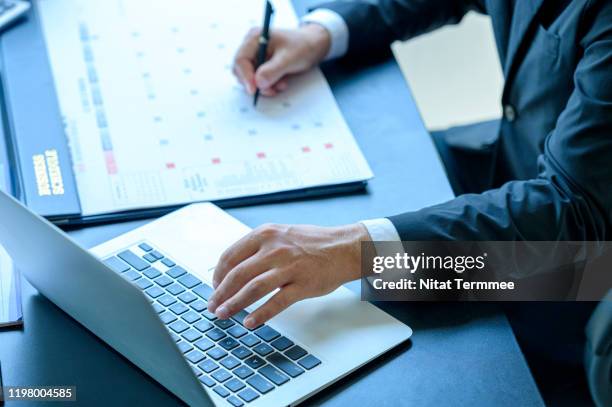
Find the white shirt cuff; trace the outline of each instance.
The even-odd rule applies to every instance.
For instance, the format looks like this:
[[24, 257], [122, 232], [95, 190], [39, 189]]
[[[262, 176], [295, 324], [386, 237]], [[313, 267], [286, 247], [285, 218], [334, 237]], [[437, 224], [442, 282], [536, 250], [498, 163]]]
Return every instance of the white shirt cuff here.
[[316, 9], [302, 18], [302, 23], [313, 23], [321, 25], [330, 33], [331, 39], [331, 43], [329, 51], [324, 60], [328, 60], [341, 57], [347, 53], [349, 41], [349, 32], [348, 27], [344, 19], [337, 13], [328, 9], [320, 8], [322, 9]]
[[371, 238], [373, 242], [382, 241], [401, 241], [401, 240], [396, 228], [390, 220], [386, 218], [379, 218], [381, 219], [366, 220], [359, 222], [366, 227]]

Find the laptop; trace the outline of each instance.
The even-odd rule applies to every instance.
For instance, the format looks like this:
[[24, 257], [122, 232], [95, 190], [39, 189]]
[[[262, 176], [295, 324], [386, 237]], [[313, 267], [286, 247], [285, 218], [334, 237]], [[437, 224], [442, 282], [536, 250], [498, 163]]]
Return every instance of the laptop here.
[[83, 249], [58, 228], [27, 209], [19, 202], [5, 193], [0, 193], [0, 241], [23, 274], [38, 291], [190, 406], [276, 406], [295, 405], [408, 339], [412, 333], [410, 328], [343, 287], [326, 296], [303, 301], [294, 305], [267, 323], [253, 330], [246, 329], [242, 324], [243, 318], [266, 298], [227, 320], [220, 320], [206, 311], [206, 302], [211, 293], [212, 272], [222, 251], [250, 229], [211, 203], [193, 204], [87, 251]]

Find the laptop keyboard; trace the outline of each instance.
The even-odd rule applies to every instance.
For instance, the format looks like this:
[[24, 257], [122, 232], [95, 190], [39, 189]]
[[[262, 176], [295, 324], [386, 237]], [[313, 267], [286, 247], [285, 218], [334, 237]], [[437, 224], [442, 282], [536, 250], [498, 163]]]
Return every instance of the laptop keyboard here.
[[227, 400], [230, 405], [238, 407], [250, 402], [312, 369], [321, 364], [320, 360], [303, 348], [268, 325], [262, 325], [252, 330], [245, 328], [242, 323], [249, 313], [243, 310], [228, 320], [220, 320], [207, 310], [207, 302], [213, 291], [211, 287], [147, 243], [142, 243], [136, 247], [124, 251], [103, 261], [107, 266], [144, 291], [202, 384]]

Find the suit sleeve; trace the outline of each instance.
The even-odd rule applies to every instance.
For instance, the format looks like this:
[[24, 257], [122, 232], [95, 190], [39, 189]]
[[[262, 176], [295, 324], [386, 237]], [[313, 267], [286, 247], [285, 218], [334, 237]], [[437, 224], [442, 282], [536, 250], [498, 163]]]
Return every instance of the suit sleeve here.
[[405, 40], [448, 24], [458, 23], [468, 11], [473, 10], [484, 12], [484, 7], [480, 0], [380, 0], [376, 3], [366, 0], [357, 1], [336, 1], [323, 4], [317, 7], [333, 10], [345, 20], [349, 30], [349, 44], [346, 56], [351, 59], [367, 60], [383, 56], [389, 53], [389, 45], [396, 40]]
[[390, 217], [403, 240], [578, 240], [603, 241], [612, 239], [612, 26], [612, 3], [598, 2], [606, 8], [590, 14], [597, 16], [584, 22], [590, 29], [580, 44], [584, 53], [574, 73], [574, 89], [564, 110], [557, 120], [556, 127], [546, 139], [543, 154], [538, 158], [539, 176], [530, 180], [509, 182], [498, 189], [479, 194], [464, 195], [445, 203], [418, 211]]

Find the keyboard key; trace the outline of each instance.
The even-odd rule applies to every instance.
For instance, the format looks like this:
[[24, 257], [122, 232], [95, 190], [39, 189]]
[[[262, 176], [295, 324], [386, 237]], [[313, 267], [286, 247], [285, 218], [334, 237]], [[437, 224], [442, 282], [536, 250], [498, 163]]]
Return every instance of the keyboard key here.
[[175, 266], [176, 264], [171, 260], [167, 258], [166, 258], [162, 260], [162, 263], [166, 266], [170, 268]]
[[217, 343], [222, 347], [227, 350], [231, 350], [239, 346], [239, 343], [234, 339], [230, 337], [226, 337]]
[[164, 313], [159, 316], [164, 324], [169, 324], [177, 320], [177, 317], [173, 314], [170, 312], [164, 312]]
[[235, 356], [242, 360], [252, 355], [253, 353], [251, 350], [243, 346], [240, 346], [232, 351], [231, 353]]
[[219, 369], [210, 375], [214, 378], [214, 379], [221, 383], [227, 380], [233, 376], [226, 370], [224, 369]]
[[154, 280], [158, 285], [162, 287], [166, 287], [172, 284], [173, 282], [173, 280], [167, 276], [166, 275], [162, 275]]
[[205, 302], [201, 300], [198, 300], [190, 304], [190, 305], [195, 311], [200, 312], [204, 311], [205, 310], [207, 306]]
[[184, 275], [178, 279], [178, 282], [187, 288], [191, 289], [201, 283], [201, 280], [191, 274], [186, 274]]
[[264, 394], [274, 389], [274, 386], [266, 380], [261, 376], [257, 374], [253, 375], [253, 376], [246, 380], [247, 383], [261, 393]]
[[227, 401], [234, 407], [242, 407], [244, 404], [240, 399], [235, 396], [231, 396], [227, 398]]
[[146, 269], [143, 273], [145, 276], [151, 279], [154, 279], [160, 276], [161, 274], [161, 272], [154, 267], [149, 267], [151, 268]]
[[224, 331], [223, 331], [218, 328], [214, 328], [206, 333], [206, 335], [210, 338], [215, 341], [220, 341], [218, 340], [222, 339], [227, 336]]
[[143, 250], [143, 251], [148, 252], [152, 251], [153, 249], [151, 246], [146, 243], [141, 243], [138, 247]]
[[232, 356], [229, 356], [225, 358], [220, 362], [222, 366], [224, 366], [226, 369], [231, 370], [235, 368], [241, 364], [239, 360]]
[[287, 338], [283, 336], [280, 337], [271, 342], [271, 345], [275, 348], [280, 351], [283, 351], [294, 345], [292, 341]]
[[261, 342], [261, 340], [255, 336], [251, 334], [248, 334], [240, 339], [240, 343], [241, 342], [245, 345], [251, 347]]
[[203, 320], [195, 324], [194, 327], [203, 333], [211, 329], [213, 326], [209, 321]]
[[247, 389], [241, 391], [238, 395], [241, 398], [248, 403], [254, 400], [260, 396], [251, 388], [245, 388]]
[[178, 342], [182, 339], [179, 336], [172, 332], [170, 332], [170, 334], [172, 338], [175, 342]]
[[154, 286], [145, 291], [145, 292], [147, 295], [154, 299], [161, 296], [163, 294], [164, 294], [163, 290], [156, 286]]
[[185, 290], [185, 288], [178, 284], [175, 283], [165, 288], [167, 291], [176, 296], [184, 292]]
[[275, 351], [272, 347], [265, 343], [261, 343], [253, 348], [254, 351], [261, 356], [265, 356]]
[[[164, 295], [158, 299], [158, 302], [167, 307], [177, 302], [177, 300], [173, 297], [167, 294]], [[163, 292], [161, 289], [159, 290], [162, 292]]]
[[267, 357], [267, 360], [272, 364], [293, 378], [294, 378], [300, 375], [305, 371], [303, 369], [292, 362], [286, 357], [279, 353], [275, 352]]
[[207, 301], [208, 301], [210, 297], [214, 291], [211, 287], [206, 284], [202, 284], [193, 289], [194, 294], [195, 293]]
[[297, 345], [295, 345], [295, 346], [286, 351], [285, 354], [287, 356], [291, 359], [295, 361], [301, 358], [307, 354], [306, 350]]
[[270, 327], [266, 325], [255, 331], [255, 334], [265, 341], [269, 342], [275, 339], [281, 335], [277, 332], [277, 331]]
[[195, 364], [199, 363], [199, 362], [205, 358], [205, 355], [197, 350], [192, 350], [192, 351], [186, 354], [185, 357], [191, 362]]
[[142, 277], [141, 276], [138, 272], [137, 272], [134, 270], [130, 270], [123, 274], [122, 275], [123, 277], [129, 281], [134, 281]]
[[289, 381], [289, 377], [284, 374], [274, 367], [270, 365], [263, 366], [265, 367], [260, 368], [258, 372], [273, 383], [278, 386], [279, 386]]
[[150, 254], [156, 258], [158, 260], [162, 259], [164, 258], [163, 254], [155, 250], [150, 253]]
[[222, 329], [226, 329], [235, 325], [235, 322], [230, 319], [225, 319], [227, 320], [219, 320], [215, 321], [215, 325], [216, 325]]
[[246, 310], [242, 310], [232, 316], [232, 320], [233, 319], [242, 325], [244, 320], [249, 314]]
[[214, 314], [207, 310], [204, 310], [202, 313], [203, 316], [207, 319], [211, 321], [213, 321], [217, 319], [217, 318]]
[[212, 387], [212, 386], [216, 385], [216, 382], [206, 375], [202, 375], [199, 379], [202, 383], [208, 387]]
[[152, 303], [153, 307], [158, 314], [163, 312], [165, 309], [162, 305], [157, 303]]
[[187, 342], [183, 341], [182, 341], [178, 343], [178, 346], [182, 353], [184, 354], [192, 350], [193, 348], [193, 346]]
[[197, 377], [201, 376], [202, 374], [202, 373], [197, 367], [197, 366], [190, 364], [189, 366]]
[[188, 309], [184, 304], [180, 303], [177, 302], [169, 308], [171, 311], [177, 315], [180, 315], [188, 311]]
[[170, 329], [171, 329], [178, 334], [182, 333], [183, 332], [189, 328], [189, 326], [184, 322], [180, 320], [179, 320], [169, 325]]
[[104, 264], [115, 272], [118, 273], [123, 273], [129, 270], [130, 268], [131, 267], [117, 257], [111, 257], [103, 261]]
[[232, 378], [232, 379], [228, 381], [225, 383], [225, 387], [226, 387], [233, 392], [237, 392], [244, 388], [245, 386], [246, 385], [239, 380], [235, 378]]
[[243, 336], [249, 332], [246, 329], [239, 325], [236, 325], [227, 330], [228, 333], [235, 338], [239, 338]]
[[192, 293], [190, 292], [185, 292], [179, 296], [179, 299], [183, 302], [187, 304], [191, 303], [192, 302], [198, 298]]
[[139, 257], [129, 250], [126, 250], [117, 255], [117, 256], [130, 265], [130, 266], [139, 271], [142, 271], [150, 267], [150, 265]]
[[192, 324], [197, 321], [201, 319], [201, 316], [195, 312], [190, 310], [186, 313], [182, 315], [182, 319], [184, 319], [187, 323]]
[[195, 343], [196, 348], [197, 347], [204, 352], [214, 347], [214, 342], [213, 342], [206, 338], [202, 338]]
[[155, 263], [153, 262], [157, 261], [157, 257], [156, 259], [152, 254], [149, 253], [145, 255], [144, 254], [143, 259], [149, 262], [150, 263]]
[[216, 386], [213, 390], [219, 395], [222, 397], [227, 397], [230, 393], [228, 390], [221, 386]]
[[145, 290], [153, 285], [153, 284], [149, 279], [145, 278], [141, 278], [134, 284], [137, 286], [142, 290]]
[[264, 360], [258, 356], [254, 355], [244, 360], [244, 363], [253, 369], [258, 369], [266, 364]]
[[214, 371], [219, 368], [219, 366], [211, 360], [207, 359], [199, 364], [198, 367], [204, 371], [204, 372], [209, 373]]
[[182, 268], [183, 267], [177, 266], [169, 270], [166, 274], [171, 277], [175, 279], [187, 273], [187, 271]]
[[190, 342], [193, 342], [197, 340], [202, 337], [201, 333], [195, 329], [191, 328], [182, 334], [183, 338]]
[[244, 379], [250, 376], [255, 372], [246, 366], [242, 365], [234, 370], [233, 373], [238, 377], [242, 379]]
[[308, 355], [299, 361], [298, 364], [305, 368], [305, 369], [309, 370], [317, 366], [321, 363], [321, 361], [312, 355]]
[[211, 357], [211, 358], [215, 360], [219, 360], [226, 356], [227, 352], [219, 347], [215, 347], [207, 352], [207, 355]]
[[[244, 321], [249, 314], [246, 310], [242, 310], [232, 316], [232, 320], [233, 319], [241, 325], [244, 326]], [[261, 327], [263, 325], [260, 325], [252, 329], [248, 329], [251, 331], [255, 330]]]

